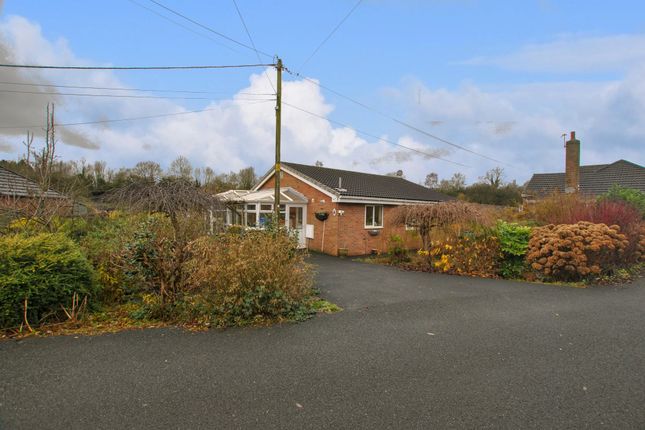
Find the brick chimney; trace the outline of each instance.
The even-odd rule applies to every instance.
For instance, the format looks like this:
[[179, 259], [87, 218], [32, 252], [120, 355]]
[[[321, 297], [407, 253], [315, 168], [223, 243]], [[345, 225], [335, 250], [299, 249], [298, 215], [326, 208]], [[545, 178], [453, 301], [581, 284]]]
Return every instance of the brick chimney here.
[[565, 144], [565, 150], [566, 154], [565, 159], [565, 192], [570, 193], [577, 192], [579, 188], [580, 152], [580, 141], [575, 138], [575, 131], [571, 131], [570, 138]]

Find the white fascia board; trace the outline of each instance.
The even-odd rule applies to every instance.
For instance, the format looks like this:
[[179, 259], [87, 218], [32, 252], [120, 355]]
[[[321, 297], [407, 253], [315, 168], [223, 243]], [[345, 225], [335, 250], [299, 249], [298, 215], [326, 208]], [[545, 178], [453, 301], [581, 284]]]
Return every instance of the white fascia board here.
[[[303, 177], [303, 175], [287, 166], [281, 166], [281, 170], [285, 171], [296, 178], [321, 192], [330, 197], [332, 202], [338, 201], [338, 196], [319, 184], [314, 182], [307, 178]], [[253, 188], [253, 191], [256, 191], [268, 181], [274, 174], [274, 168]]]
[[438, 201], [426, 201], [414, 200], [396, 199], [378, 198], [374, 198], [354, 196], [341, 196], [337, 201], [340, 203], [349, 203], [368, 204], [391, 205], [401, 205], [424, 204], [435, 204], [440, 202]]

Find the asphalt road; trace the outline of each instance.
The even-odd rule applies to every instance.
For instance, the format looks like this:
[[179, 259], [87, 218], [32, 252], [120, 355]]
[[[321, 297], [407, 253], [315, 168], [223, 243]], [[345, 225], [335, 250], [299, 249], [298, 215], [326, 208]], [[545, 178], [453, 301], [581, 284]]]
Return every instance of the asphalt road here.
[[645, 428], [645, 281], [628, 286], [584, 289], [404, 272], [384, 267], [314, 255], [313, 260], [319, 267], [318, 284], [324, 296], [345, 308], [341, 313], [319, 316], [305, 323], [263, 328], [239, 329], [191, 333], [176, 329], [157, 329], [89, 337], [59, 337], [0, 342], [0, 429], [78, 429], [355, 428]]

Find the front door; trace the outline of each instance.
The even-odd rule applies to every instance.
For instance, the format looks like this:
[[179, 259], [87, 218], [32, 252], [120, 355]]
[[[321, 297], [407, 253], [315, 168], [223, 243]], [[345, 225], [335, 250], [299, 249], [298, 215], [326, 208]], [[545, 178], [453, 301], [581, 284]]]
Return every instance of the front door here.
[[300, 206], [289, 206], [288, 211], [287, 225], [288, 229], [298, 236], [299, 247], [302, 248], [306, 247], [305, 229], [303, 221], [304, 217], [304, 207]]

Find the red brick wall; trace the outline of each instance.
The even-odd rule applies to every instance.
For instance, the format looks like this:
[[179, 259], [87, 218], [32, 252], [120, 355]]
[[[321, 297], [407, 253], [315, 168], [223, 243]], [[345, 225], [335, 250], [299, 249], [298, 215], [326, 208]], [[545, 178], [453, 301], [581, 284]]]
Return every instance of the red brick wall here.
[[[383, 228], [375, 229], [369, 228], [365, 228], [365, 204], [349, 204], [345, 203], [340, 205], [341, 209], [345, 211], [343, 216], [340, 217], [339, 240], [339, 248], [346, 248], [348, 251], [348, 255], [361, 255], [370, 254], [372, 250], [376, 250], [381, 253], [387, 252], [391, 235], [399, 235], [403, 240], [406, 247], [412, 249], [416, 249], [420, 247], [420, 240], [415, 231], [406, 231], [404, 226], [398, 225], [392, 223], [397, 206], [384, 206], [383, 213]], [[374, 236], [370, 235], [370, 230], [377, 230], [378, 234]]]
[[[395, 234], [403, 238], [406, 247], [417, 250], [420, 246], [420, 240], [415, 231], [406, 231], [404, 226], [396, 226], [392, 222], [396, 206], [384, 206], [383, 220], [384, 227], [379, 229], [379, 234], [373, 237], [369, 233], [369, 229], [364, 226], [365, 204], [332, 203], [329, 196], [286, 172], [282, 172], [281, 187], [290, 187], [305, 195], [308, 199], [306, 223], [314, 225], [314, 239], [307, 239], [308, 248], [316, 251], [320, 251], [333, 255], [338, 255], [339, 249], [344, 247], [349, 255], [363, 255], [371, 253], [374, 248], [379, 252], [387, 252], [390, 236]], [[315, 212], [324, 211], [329, 213], [328, 219], [323, 223], [315, 218]], [[272, 176], [260, 189], [274, 189], [274, 180]], [[338, 216], [338, 209], [344, 210], [344, 216]], [[332, 215], [333, 209], [337, 210], [337, 216]], [[324, 250], [323, 247], [323, 226], [324, 228]]]
[[[314, 225], [314, 239], [307, 239], [307, 245], [309, 249], [324, 252], [333, 255], [337, 255], [337, 237], [338, 228], [337, 223], [338, 217], [332, 217], [332, 209], [338, 210], [338, 204], [330, 202], [332, 198], [284, 171], [280, 183], [281, 187], [290, 187], [305, 195], [308, 199], [306, 224], [310, 224]], [[324, 223], [315, 218], [315, 212], [325, 211], [329, 213], [329, 217]], [[274, 189], [274, 178], [272, 177], [259, 189]], [[323, 248], [323, 227], [324, 229], [324, 251]]]

